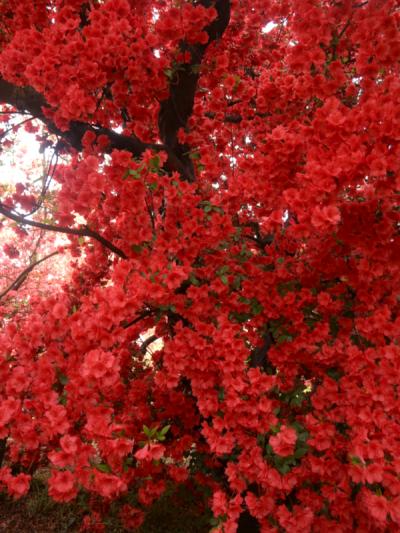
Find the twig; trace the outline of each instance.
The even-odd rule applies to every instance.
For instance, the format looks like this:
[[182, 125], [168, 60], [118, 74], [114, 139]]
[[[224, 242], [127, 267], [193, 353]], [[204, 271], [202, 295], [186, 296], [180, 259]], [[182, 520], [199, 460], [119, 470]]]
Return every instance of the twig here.
[[19, 289], [26, 279], [31, 271], [37, 266], [46, 260], [58, 254], [60, 252], [56, 251], [48, 255], [33, 263], [22, 271], [18, 276], [4, 291], [0, 293], [0, 299], [7, 295], [10, 291]]
[[121, 324], [124, 329], [126, 329], [146, 318], [152, 315], [153, 313], [153, 311], [149, 309], [144, 311], [131, 321], [130, 322]]
[[86, 227], [82, 229], [77, 229], [43, 223], [31, 220], [27, 220], [24, 216], [13, 213], [11, 210], [0, 204], [0, 213], [6, 217], [13, 220], [18, 223], [35, 227], [48, 231], [52, 231], [60, 233], [92, 238], [96, 240], [101, 244], [123, 259], [128, 259], [125, 253], [106, 239], [96, 232]]
[[150, 345], [157, 340], [158, 340], [158, 336], [154, 335], [151, 336], [144, 340], [140, 346], [140, 352], [141, 350], [142, 354], [146, 354], [147, 349], [149, 346]]
[[[47, 171], [43, 181], [42, 189], [34, 207], [33, 206], [32, 210], [24, 215], [25, 217], [30, 216], [38, 211], [41, 207], [45, 199], [45, 197], [55, 173], [57, 167], [59, 155], [58, 154], [57, 149], [55, 149], [50, 159]], [[55, 161], [53, 165], [54, 156], [55, 157]]]
[[7, 129], [0, 133], [0, 139], [1, 139], [6, 136], [9, 132], [16, 130], [21, 126], [26, 123], [33, 120], [34, 118], [35, 117], [30, 117], [26, 119], [25, 119], [19, 123], [11, 126]]

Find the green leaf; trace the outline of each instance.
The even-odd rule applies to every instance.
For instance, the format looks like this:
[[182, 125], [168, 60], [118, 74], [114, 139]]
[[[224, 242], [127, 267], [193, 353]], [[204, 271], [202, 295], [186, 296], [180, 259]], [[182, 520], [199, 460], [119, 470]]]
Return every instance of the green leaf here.
[[309, 436], [308, 432], [306, 431], [298, 433], [298, 439], [299, 443], [305, 443], [307, 440]]
[[296, 394], [290, 401], [290, 405], [294, 407], [300, 407], [304, 399], [304, 396], [301, 394]]
[[143, 426], [143, 432], [148, 438], [152, 438], [151, 437], [153, 433], [151, 432], [154, 430], [151, 430], [148, 426], [144, 425]]
[[142, 245], [137, 244], [133, 244], [132, 246], [131, 244], [131, 249], [136, 253], [140, 253], [142, 251], [143, 247]]
[[293, 339], [293, 337], [287, 334], [281, 334], [276, 340], [276, 342], [278, 345], [283, 343], [286, 342], [291, 342]]
[[210, 525], [213, 527], [217, 527], [219, 525], [220, 521], [218, 518], [212, 517], [210, 520]]
[[141, 172], [142, 168], [140, 167], [137, 169], [130, 169], [128, 172], [129, 176], [133, 177], [133, 179], [140, 179], [141, 177]]
[[287, 463], [283, 463], [285, 464], [275, 464], [275, 468], [283, 475], [284, 475], [290, 472], [291, 468], [289, 464]]
[[343, 372], [338, 368], [334, 367], [327, 369], [326, 373], [328, 376], [338, 382], [343, 375]]
[[200, 284], [200, 282], [196, 277], [194, 273], [190, 273], [189, 277], [189, 281], [190, 281], [192, 285], [197, 286], [201, 285]]
[[217, 270], [217, 275], [219, 276], [225, 274], [229, 272], [229, 266], [225, 265], [224, 265]]
[[234, 311], [236, 312], [231, 312], [229, 316], [230, 320], [235, 321], [239, 323], [244, 323], [248, 321], [252, 316], [250, 313], [241, 313]]
[[172, 312], [176, 312], [176, 307], [173, 305], [161, 305], [160, 304], [159, 309], [162, 312], [166, 312], [170, 311]]
[[224, 211], [221, 207], [214, 205], [213, 205], [208, 201], [201, 201], [199, 205], [204, 211], [206, 213], [215, 212], [223, 215]]
[[65, 386], [68, 383], [69, 379], [66, 375], [60, 372], [58, 376], [59, 382], [63, 385]]
[[171, 427], [171, 425], [167, 425], [163, 427], [159, 432], [160, 435], [165, 436]]
[[330, 333], [333, 337], [337, 337], [337, 336], [339, 332], [339, 324], [338, 320], [336, 316], [331, 316], [329, 319], [329, 323]]
[[126, 473], [132, 465], [133, 463], [133, 458], [131, 457], [127, 457], [129, 458], [126, 458], [123, 464], [123, 471]]
[[160, 158], [157, 154], [150, 159], [149, 164], [148, 166], [151, 171], [158, 171], [160, 168], [161, 159]]
[[104, 473], [111, 473], [112, 471], [112, 470], [109, 465], [105, 463], [100, 463], [102, 464], [97, 464], [95, 465], [96, 469]]
[[297, 448], [294, 453], [294, 457], [297, 459], [299, 459], [305, 455], [308, 451], [308, 446], [301, 446]]
[[241, 282], [244, 277], [240, 275], [236, 275], [234, 279], [232, 285], [235, 290], [236, 290], [240, 289], [241, 285]]
[[67, 402], [67, 393], [68, 392], [64, 391], [63, 392], [59, 398], [59, 404], [66, 406]]
[[252, 298], [250, 304], [253, 315], [257, 315], [261, 313], [263, 311], [263, 307], [260, 303], [256, 298]]

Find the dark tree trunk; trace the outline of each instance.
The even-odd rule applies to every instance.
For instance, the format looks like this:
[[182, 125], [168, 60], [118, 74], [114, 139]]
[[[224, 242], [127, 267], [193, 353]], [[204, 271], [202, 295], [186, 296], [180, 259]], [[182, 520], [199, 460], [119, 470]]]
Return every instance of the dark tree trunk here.
[[237, 533], [260, 533], [260, 527], [258, 522], [247, 510], [241, 514], [239, 519]]
[[5, 438], [0, 440], [0, 467], [2, 466], [3, 462], [5, 456], [7, 439]]

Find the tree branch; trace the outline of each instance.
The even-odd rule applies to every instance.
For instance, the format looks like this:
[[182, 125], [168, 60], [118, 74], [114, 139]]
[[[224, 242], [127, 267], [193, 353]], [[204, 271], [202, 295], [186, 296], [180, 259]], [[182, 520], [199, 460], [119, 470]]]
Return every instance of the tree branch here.
[[145, 318], [149, 317], [154, 313], [153, 310], [149, 309], [146, 309], [135, 318], [131, 320], [132, 321], [126, 323], [122, 323], [121, 326], [125, 329], [126, 329], [139, 322]]
[[2, 467], [4, 459], [6, 453], [7, 437], [0, 439], [0, 467]]
[[140, 345], [140, 350], [143, 355], [145, 355], [149, 346], [153, 343], [158, 340], [159, 337], [156, 335], [151, 335], [151, 336], [145, 339]]
[[19, 289], [26, 279], [31, 271], [37, 266], [46, 260], [58, 254], [60, 252], [56, 251], [48, 255], [33, 263], [23, 270], [18, 276], [4, 291], [0, 293], [0, 300], [10, 292], [10, 291]]
[[260, 368], [266, 371], [272, 368], [268, 358], [268, 352], [274, 343], [274, 340], [270, 331], [268, 330], [263, 337], [263, 344], [259, 347], [255, 348], [251, 353], [250, 357], [250, 361], [249, 368]]
[[195, 180], [193, 163], [188, 154], [189, 150], [188, 146], [180, 144], [177, 137], [179, 128], [185, 128], [193, 110], [194, 100], [200, 74], [200, 67], [207, 48], [214, 41], [222, 36], [230, 20], [230, 0], [202, 0], [198, 2], [205, 7], [209, 7], [214, 4], [218, 14], [217, 18], [204, 30], [208, 33], [209, 40], [207, 44], [190, 45], [183, 41], [179, 46], [181, 52], [189, 52], [191, 56], [191, 61], [180, 66], [179, 71], [175, 73], [171, 79], [169, 97], [161, 103], [158, 121], [161, 141], [178, 157], [185, 169], [184, 177], [190, 182]]
[[[227, 123], [236, 124], [240, 124], [243, 119], [241, 115], [236, 113], [234, 114], [225, 114], [223, 120], [223, 122]], [[205, 115], [207, 118], [214, 119], [216, 115], [216, 113], [212, 112], [206, 112]]]
[[133, 157], [140, 157], [146, 149], [157, 151], [166, 151], [168, 158], [165, 167], [168, 172], [176, 171], [186, 176], [186, 169], [182, 162], [170, 148], [164, 144], [150, 143], [146, 143], [142, 141], [134, 135], [129, 136], [117, 133], [111, 129], [79, 121], [70, 121], [68, 131], [62, 131], [56, 126], [52, 120], [45, 116], [43, 109], [50, 107], [42, 95], [31, 87], [18, 87], [9, 82], [0, 78], [0, 101], [16, 108], [19, 113], [28, 113], [45, 124], [49, 132], [61, 138], [66, 144], [79, 152], [83, 149], [82, 140], [86, 132], [91, 132], [97, 136], [104, 135], [110, 140], [106, 151], [110, 152], [114, 149], [125, 150], [131, 153]]
[[45, 230], [84, 237], [89, 237], [94, 239], [114, 253], [124, 259], [128, 259], [125, 253], [106, 239], [96, 232], [87, 227], [80, 229], [71, 228], [43, 223], [31, 220], [28, 220], [22, 216], [14, 213], [3, 205], [0, 204], [0, 213], [6, 217], [13, 220], [18, 223], [35, 227]]
[[208, 47], [211, 43], [222, 36], [229, 22], [230, 16], [230, 0], [200, 0], [200, 4], [206, 7], [215, 6], [218, 14], [217, 18], [205, 29], [210, 39], [207, 44], [188, 45], [185, 41], [180, 44], [181, 52], [188, 51], [191, 55], [191, 62], [184, 64], [178, 73], [171, 80], [169, 98], [161, 102], [159, 117], [159, 128], [162, 144], [146, 143], [133, 135], [128, 136], [117, 133], [111, 129], [79, 121], [71, 121], [67, 131], [62, 131], [55, 125], [54, 121], [46, 116], [44, 109], [52, 109], [43, 96], [31, 87], [19, 87], [5, 80], [0, 78], [0, 101], [12, 106], [22, 113], [27, 112], [44, 123], [50, 133], [57, 135], [68, 145], [78, 151], [82, 151], [82, 139], [86, 132], [93, 132], [96, 136], [105, 135], [109, 141], [108, 151], [116, 149], [129, 151], [134, 157], [140, 157], [143, 152], [148, 149], [167, 152], [168, 157], [165, 167], [168, 172], [176, 171], [180, 173], [183, 179], [194, 181], [194, 172], [193, 163], [188, 154], [190, 148], [180, 144], [177, 138], [178, 129], [185, 127], [192, 112], [200, 71], [201, 62]]
[[78, 151], [82, 151], [82, 138], [86, 132], [91, 131], [98, 135], [105, 135], [110, 139], [110, 148], [115, 148], [128, 150], [135, 156], [139, 156], [147, 149], [162, 149], [161, 145], [155, 145], [148, 143], [144, 143], [134, 136], [127, 136], [119, 134], [108, 128], [97, 127], [93, 125], [79, 121], [71, 121], [67, 131], [62, 131], [56, 126], [52, 120], [45, 116], [43, 109], [52, 109], [43, 96], [31, 87], [18, 87], [11, 83], [5, 80], [0, 78], [0, 101], [11, 105], [21, 112], [28, 112], [34, 117], [42, 121], [47, 127], [50, 132], [59, 136], [72, 147]]

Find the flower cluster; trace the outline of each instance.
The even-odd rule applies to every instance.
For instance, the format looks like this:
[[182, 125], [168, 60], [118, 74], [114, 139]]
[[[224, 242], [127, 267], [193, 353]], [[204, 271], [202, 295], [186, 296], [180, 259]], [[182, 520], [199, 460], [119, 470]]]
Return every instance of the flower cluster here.
[[[0, 100], [12, 85], [19, 96], [7, 103], [18, 107], [21, 94], [40, 99], [36, 110], [51, 140], [56, 133], [61, 157], [53, 176], [57, 185], [50, 192], [57, 232], [68, 227], [69, 275], [50, 291], [39, 285], [19, 307], [13, 300], [0, 300], [0, 436], [0, 486], [16, 499], [27, 493], [34, 470], [49, 467], [48, 493], [55, 501], [68, 502], [84, 490], [96, 502], [118, 501], [121, 522], [128, 531], [141, 525], [146, 510], [172, 483], [199, 484], [209, 488], [214, 531], [233, 533], [243, 512], [251, 513], [263, 532], [386, 532], [400, 529], [400, 401], [398, 392], [400, 364], [400, 261], [399, 246], [400, 136], [400, 17], [397, 2], [234, 0], [199, 1], [107, 0], [102, 2], [14, 0], [0, 4]], [[0, 227], [6, 264], [18, 260], [20, 234], [9, 231], [16, 218]], [[25, 188], [18, 187], [15, 197], [1, 188], [1, 206], [30, 207]], [[103, 531], [101, 509], [93, 503], [93, 515], [85, 517], [84, 530]], [[39, 210], [24, 220], [20, 233], [33, 222], [41, 230], [49, 222]], [[219, 32], [218, 18], [229, 3], [229, 25]]]

